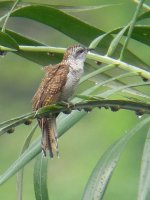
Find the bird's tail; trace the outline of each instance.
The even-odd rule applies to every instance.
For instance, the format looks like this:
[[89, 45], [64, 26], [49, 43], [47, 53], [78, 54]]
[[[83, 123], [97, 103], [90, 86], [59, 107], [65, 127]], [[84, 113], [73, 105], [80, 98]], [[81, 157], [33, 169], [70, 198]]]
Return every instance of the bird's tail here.
[[46, 150], [48, 150], [51, 158], [53, 158], [55, 152], [56, 153], [58, 157], [58, 147], [57, 136], [58, 138], [57, 134], [56, 121], [56, 117], [52, 117], [50, 118], [46, 118], [38, 119], [39, 126], [41, 127], [42, 133], [42, 149], [45, 156], [46, 156]]

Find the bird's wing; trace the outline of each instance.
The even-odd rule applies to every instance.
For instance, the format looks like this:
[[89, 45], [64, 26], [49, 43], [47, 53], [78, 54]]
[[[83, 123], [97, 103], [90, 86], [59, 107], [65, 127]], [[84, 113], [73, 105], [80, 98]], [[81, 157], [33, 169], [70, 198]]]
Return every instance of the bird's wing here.
[[52, 66], [54, 67], [48, 66], [44, 68], [45, 73], [45, 77], [43, 78], [41, 83], [39, 87], [32, 100], [32, 104], [33, 110], [37, 110], [42, 107], [48, 105], [49, 105], [58, 101], [63, 87], [64, 87], [65, 84], [67, 79], [67, 75], [69, 71], [69, 67], [63, 64], [58, 64], [60, 65]]

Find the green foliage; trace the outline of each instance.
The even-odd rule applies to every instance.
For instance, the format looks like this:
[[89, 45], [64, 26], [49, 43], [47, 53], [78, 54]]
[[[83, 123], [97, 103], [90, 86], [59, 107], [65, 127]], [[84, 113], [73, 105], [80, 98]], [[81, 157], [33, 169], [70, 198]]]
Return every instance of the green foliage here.
[[83, 200], [89, 199], [90, 200], [94, 199], [95, 200], [99, 200], [103, 199], [103, 196], [113, 172], [116, 166], [121, 154], [127, 143], [134, 135], [138, 131], [146, 124], [150, 122], [150, 117], [142, 121], [138, 124], [131, 130], [127, 133], [123, 135], [120, 139], [113, 143], [103, 155], [98, 162], [90, 177], [85, 189], [84, 195], [83, 196]]
[[[110, 109], [114, 112], [120, 109], [133, 110], [139, 116], [150, 113], [150, 93], [145, 91], [146, 85], [149, 86], [150, 82], [150, 74], [148, 66], [150, 63], [146, 64], [145, 60], [136, 55], [132, 49], [129, 45], [129, 41], [135, 42], [145, 45], [149, 48], [150, 44], [150, 26], [146, 24], [144, 20], [149, 20], [150, 16], [150, 11], [144, 11], [140, 14], [142, 8], [148, 8], [148, 4], [143, 4], [144, 0], [137, 1], [137, 6], [131, 20], [125, 25], [119, 28], [106, 32], [93, 25], [67, 13], [68, 11], [77, 13], [88, 11], [89, 13], [93, 10], [97, 10], [106, 7], [117, 7], [119, 4], [94, 5], [90, 6], [50, 5], [46, 4], [26, 3], [16, 0], [15, 2], [7, 1], [0, 2], [0, 10], [3, 14], [0, 19], [2, 23], [0, 34], [0, 55], [6, 52], [11, 52], [37, 64], [44, 65], [56, 63], [60, 61], [66, 48], [55, 47], [48, 45], [36, 40], [34, 37], [30, 38], [21, 34], [16, 31], [9, 30], [8, 25], [9, 19], [17, 20], [23, 18], [25, 23], [29, 20], [40, 23], [41, 27], [45, 25], [56, 30], [72, 39], [72, 40], [95, 49], [94, 53], [89, 53], [87, 57], [86, 70], [86, 75], [80, 80], [80, 85], [90, 82], [90, 86], [85, 88], [83, 92], [80, 92], [73, 98], [69, 108], [64, 105], [58, 104], [42, 108], [37, 113], [33, 112], [5, 121], [0, 124], [0, 135], [13, 132], [15, 127], [26, 122], [26, 120], [30, 120], [49, 113], [61, 113], [57, 121], [59, 137], [61, 136], [87, 114], [85, 111], [90, 111], [96, 107]], [[48, 164], [47, 159], [40, 154], [41, 150], [40, 138], [35, 139], [30, 145], [32, 137], [37, 125], [35, 125], [29, 134], [26, 140], [21, 154], [18, 158], [0, 177], [0, 184], [2, 184], [10, 179], [14, 174], [18, 173], [18, 199], [22, 200], [22, 192], [24, 167], [37, 156], [34, 169], [34, 184], [35, 198], [39, 200], [43, 199], [47, 200], [49, 199], [47, 183], [48, 169]], [[148, 116], [139, 123], [109, 147], [105, 153], [100, 158], [87, 182], [82, 199], [89, 199], [99, 200], [104, 198], [104, 196], [120, 157], [126, 145], [131, 139], [142, 127], [146, 127], [150, 120]], [[144, 200], [149, 199], [150, 195], [149, 178], [149, 130], [147, 136], [143, 153], [143, 158], [140, 175], [138, 196], [138, 200]], [[72, 111], [70, 115], [65, 115], [61, 112]], [[140, 86], [145, 89], [141, 90]], [[112, 70], [114, 73], [109, 72]]]
[[48, 162], [47, 158], [43, 157], [45, 156], [41, 154], [37, 157], [35, 164], [34, 171], [34, 182], [35, 194], [36, 200], [47, 200], [49, 199], [48, 195], [47, 182], [47, 166]]

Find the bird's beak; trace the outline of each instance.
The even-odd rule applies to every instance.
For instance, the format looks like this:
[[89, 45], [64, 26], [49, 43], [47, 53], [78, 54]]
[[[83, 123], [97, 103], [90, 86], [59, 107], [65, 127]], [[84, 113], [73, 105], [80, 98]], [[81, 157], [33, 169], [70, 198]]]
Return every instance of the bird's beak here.
[[94, 48], [87, 48], [87, 50], [88, 52], [94, 50]]

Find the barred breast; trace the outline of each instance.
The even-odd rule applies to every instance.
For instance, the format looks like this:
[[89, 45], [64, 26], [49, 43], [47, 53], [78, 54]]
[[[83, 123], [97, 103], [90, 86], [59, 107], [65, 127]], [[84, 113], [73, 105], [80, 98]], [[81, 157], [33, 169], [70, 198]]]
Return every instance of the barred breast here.
[[67, 76], [67, 80], [66, 83], [63, 88], [61, 96], [61, 100], [63, 101], [67, 101], [73, 94], [76, 87], [77, 86], [80, 79], [83, 73], [83, 68], [81, 68], [77, 70], [75, 70], [70, 67], [69, 72]]

